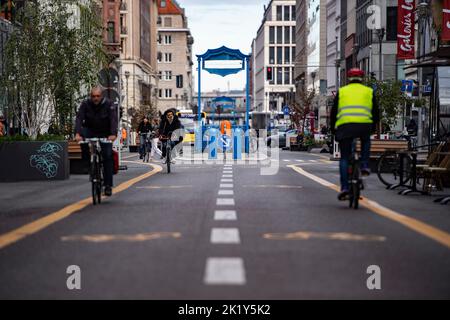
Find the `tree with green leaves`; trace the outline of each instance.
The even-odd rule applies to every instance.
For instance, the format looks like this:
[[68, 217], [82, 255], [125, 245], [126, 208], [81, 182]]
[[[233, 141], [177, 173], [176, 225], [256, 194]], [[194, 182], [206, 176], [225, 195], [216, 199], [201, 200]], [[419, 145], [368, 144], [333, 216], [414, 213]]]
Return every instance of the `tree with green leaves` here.
[[416, 106], [421, 106], [424, 102], [418, 99], [409, 97], [401, 91], [402, 82], [397, 80], [391, 80], [379, 81], [373, 78], [366, 79], [364, 84], [370, 87], [374, 88], [376, 97], [380, 108], [381, 116], [381, 128], [389, 128], [396, 124], [397, 120], [397, 117], [405, 106], [414, 102]]
[[76, 107], [89, 88], [97, 82], [97, 72], [106, 62], [106, 56], [103, 50], [101, 20], [98, 16], [99, 11], [94, 0], [54, 0], [50, 1], [28, 2], [17, 12], [16, 21], [16, 26], [7, 43], [5, 53], [6, 66], [1, 82], [13, 99], [10, 103], [10, 109], [20, 121], [22, 127], [26, 129], [28, 135], [34, 138], [51, 125], [52, 133], [63, 134], [70, 134]]

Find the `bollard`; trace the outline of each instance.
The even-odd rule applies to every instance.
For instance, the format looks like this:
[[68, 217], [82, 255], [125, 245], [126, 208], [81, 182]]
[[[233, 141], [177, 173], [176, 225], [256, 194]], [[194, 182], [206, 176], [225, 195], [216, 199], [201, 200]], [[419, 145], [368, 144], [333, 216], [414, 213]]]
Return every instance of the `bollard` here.
[[208, 159], [213, 160], [217, 159], [218, 142], [218, 138], [219, 132], [216, 128], [211, 128], [207, 130], [208, 140]]
[[201, 124], [200, 126], [198, 126], [194, 129], [195, 137], [195, 144], [194, 142], [195, 147], [194, 148], [196, 153], [202, 153], [203, 149], [203, 132]]
[[242, 158], [242, 156], [243, 130], [239, 128], [235, 128], [233, 131], [233, 159], [236, 160], [241, 160]]

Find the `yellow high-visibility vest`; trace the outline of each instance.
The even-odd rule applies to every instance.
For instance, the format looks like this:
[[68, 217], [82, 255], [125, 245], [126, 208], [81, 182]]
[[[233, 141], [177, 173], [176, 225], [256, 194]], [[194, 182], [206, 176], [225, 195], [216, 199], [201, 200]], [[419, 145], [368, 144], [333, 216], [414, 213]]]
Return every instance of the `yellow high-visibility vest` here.
[[353, 123], [365, 123], [369, 124], [373, 123], [372, 115], [373, 101], [373, 89], [370, 88], [359, 83], [352, 83], [339, 89], [339, 96], [336, 126], [335, 129], [344, 124]]

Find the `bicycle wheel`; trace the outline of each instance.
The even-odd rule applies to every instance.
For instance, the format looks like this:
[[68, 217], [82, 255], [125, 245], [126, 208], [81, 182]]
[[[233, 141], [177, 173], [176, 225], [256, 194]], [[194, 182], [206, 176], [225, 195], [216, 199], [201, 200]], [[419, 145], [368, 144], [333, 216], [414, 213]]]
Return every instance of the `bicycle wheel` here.
[[97, 189], [97, 203], [100, 204], [102, 199], [102, 195], [103, 177], [103, 169], [101, 165], [97, 165], [97, 185], [96, 183]]
[[356, 168], [353, 183], [353, 207], [354, 209], [358, 209], [359, 205], [361, 181], [360, 178], [360, 169], [358, 168]]
[[170, 173], [171, 171], [171, 147], [169, 146], [167, 146], [166, 151], [166, 155], [167, 169], [167, 173]]
[[380, 181], [388, 187], [400, 183], [400, 176], [403, 171], [403, 183], [407, 183], [409, 181], [411, 172], [411, 158], [408, 156], [403, 157], [403, 170], [401, 167], [401, 158], [399, 154], [395, 152], [389, 151], [381, 155], [377, 162], [377, 175]]
[[96, 205], [98, 200], [98, 188], [97, 171], [98, 164], [96, 155], [95, 157], [94, 155], [93, 160], [91, 163], [91, 171], [90, 176], [91, 174], [91, 179], [92, 191], [91, 189], [92, 194], [93, 204]]

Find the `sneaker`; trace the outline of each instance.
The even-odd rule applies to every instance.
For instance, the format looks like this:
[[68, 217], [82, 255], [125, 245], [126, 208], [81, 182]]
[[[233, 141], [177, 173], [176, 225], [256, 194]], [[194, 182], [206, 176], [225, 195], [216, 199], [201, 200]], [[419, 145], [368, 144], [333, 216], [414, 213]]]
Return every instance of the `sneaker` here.
[[171, 164], [176, 164], [176, 161], [172, 159], [171, 162]]
[[343, 201], [348, 200], [349, 191], [345, 189], [340, 192], [342, 193], [339, 193], [338, 198], [339, 201]]
[[108, 197], [112, 196], [112, 188], [109, 186], [105, 186], [105, 188], [104, 192], [105, 196], [109, 196]]

